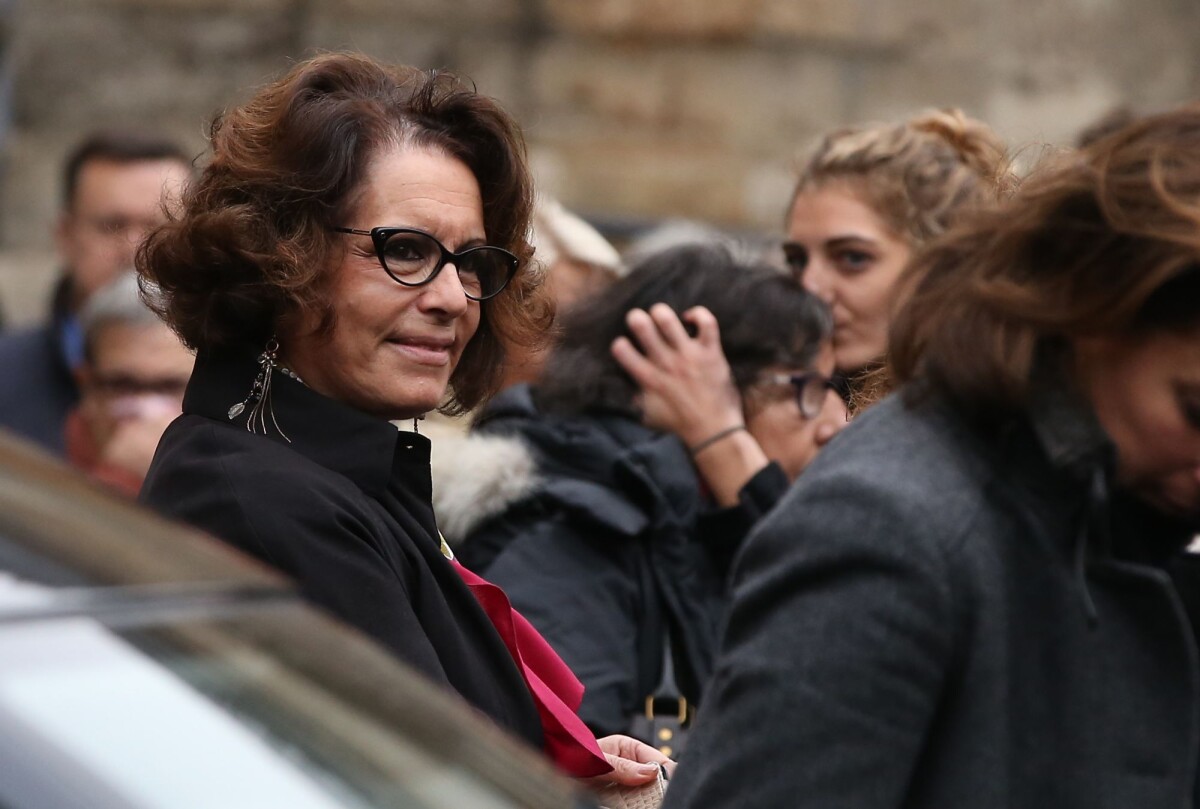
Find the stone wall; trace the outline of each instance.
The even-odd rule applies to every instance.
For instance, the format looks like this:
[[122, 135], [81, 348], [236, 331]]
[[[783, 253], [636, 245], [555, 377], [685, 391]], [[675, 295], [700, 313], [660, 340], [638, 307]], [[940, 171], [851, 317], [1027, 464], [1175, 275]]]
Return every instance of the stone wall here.
[[0, 190], [0, 289], [12, 320], [35, 316], [54, 260], [46, 250], [56, 209], [59, 163], [74, 140], [91, 127], [144, 122], [174, 134], [201, 152], [206, 122], [224, 106], [244, 98], [256, 84], [314, 49], [355, 48], [386, 59], [456, 69], [498, 98], [524, 122], [540, 182], [582, 212], [606, 216], [692, 216], [732, 226], [772, 230], [779, 226], [793, 159], [821, 130], [837, 124], [899, 117], [924, 107], [956, 105], [992, 123], [1016, 144], [1066, 142], [1084, 124], [1120, 102], [1150, 109], [1200, 96], [1200, 6], [1188, 0], [694, 0], [27, 0], [15, 12], [10, 54], [13, 107]]

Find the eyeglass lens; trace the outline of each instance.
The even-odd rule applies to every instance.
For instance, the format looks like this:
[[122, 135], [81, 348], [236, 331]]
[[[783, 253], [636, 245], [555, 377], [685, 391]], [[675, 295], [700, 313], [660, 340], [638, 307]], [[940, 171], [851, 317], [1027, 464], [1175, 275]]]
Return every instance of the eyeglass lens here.
[[[384, 244], [382, 258], [389, 273], [402, 284], [418, 285], [428, 280], [443, 265], [443, 246], [430, 236], [413, 232], [399, 232], [391, 235]], [[507, 253], [497, 248], [483, 246], [463, 251], [455, 260], [445, 254], [447, 260], [453, 260], [461, 284], [469, 298], [487, 298], [499, 292], [509, 280], [512, 260]]]
[[819, 415], [824, 406], [827, 394], [831, 387], [824, 378], [818, 375], [810, 375], [802, 378], [797, 386], [797, 399], [802, 415], [806, 418], [811, 419]]

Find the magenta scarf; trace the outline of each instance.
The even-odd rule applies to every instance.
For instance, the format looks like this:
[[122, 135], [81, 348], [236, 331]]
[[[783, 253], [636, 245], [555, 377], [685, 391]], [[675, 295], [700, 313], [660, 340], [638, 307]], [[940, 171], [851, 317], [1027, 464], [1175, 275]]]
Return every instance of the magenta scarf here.
[[544, 738], [544, 752], [565, 772], [574, 777], [590, 777], [611, 772], [612, 768], [599, 747], [594, 736], [577, 714], [585, 688], [536, 629], [514, 609], [505, 593], [499, 588], [473, 573], [452, 559], [451, 563], [461, 576], [495, 627], [517, 665], [533, 697], [539, 712]]

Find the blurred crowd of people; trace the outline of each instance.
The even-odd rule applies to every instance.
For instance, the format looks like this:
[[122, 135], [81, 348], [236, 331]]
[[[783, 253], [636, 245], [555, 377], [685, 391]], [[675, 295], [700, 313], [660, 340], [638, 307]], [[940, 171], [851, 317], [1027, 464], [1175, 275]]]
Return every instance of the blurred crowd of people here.
[[1200, 797], [1200, 582], [1187, 546], [1200, 528], [1200, 105], [1140, 117], [1122, 111], [1018, 175], [1010, 149], [990, 127], [954, 109], [828, 131], [802, 160], [778, 235], [752, 244], [705, 225], [666, 227], [618, 250], [588, 222], [533, 186], [517, 121], [457, 77], [330, 53], [299, 64], [214, 123], [209, 154], [195, 164], [177, 145], [142, 132], [91, 134], [67, 160], [56, 240], [63, 272], [43, 324], [0, 334], [0, 423], [120, 493], [201, 528], [293, 576], [304, 593], [550, 756], [569, 774], [634, 787], [670, 770], [669, 807], [1186, 806]]

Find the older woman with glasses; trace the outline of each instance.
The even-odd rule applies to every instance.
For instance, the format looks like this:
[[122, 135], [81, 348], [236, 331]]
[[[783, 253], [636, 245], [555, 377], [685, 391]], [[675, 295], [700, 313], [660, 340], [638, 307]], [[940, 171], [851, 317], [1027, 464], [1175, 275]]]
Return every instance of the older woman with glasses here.
[[198, 356], [180, 417], [163, 436], [141, 495], [145, 503], [190, 522], [292, 575], [308, 597], [368, 633], [426, 675], [450, 688], [501, 726], [547, 752], [570, 774], [607, 777], [633, 784], [656, 778], [662, 755], [625, 737], [596, 741], [576, 716], [580, 684], [494, 586], [460, 568], [440, 538], [430, 501], [429, 441], [392, 425], [436, 409], [454, 412], [474, 407], [495, 389], [503, 366], [499, 335], [523, 335], [547, 325], [527, 265], [532, 193], [519, 131], [503, 110], [450, 75], [384, 66], [366, 58], [333, 53], [301, 64], [213, 124], [211, 161], [187, 193], [184, 214], [152, 235], [137, 259], [141, 276], [161, 289], [160, 312]]
[[[524, 456], [507, 464], [503, 481], [481, 481], [478, 469], [465, 470], [460, 483], [482, 494], [474, 504], [475, 527], [459, 550], [464, 562], [501, 585], [587, 685], [580, 714], [597, 733], [631, 732], [677, 754], [680, 727], [655, 727], [659, 721], [686, 725], [710, 675], [729, 566], [743, 536], [845, 420], [845, 408], [826, 380], [833, 369], [829, 316], [824, 306], [791, 278], [766, 265], [739, 259], [723, 247], [694, 245], [671, 249], [644, 260], [632, 273], [571, 314], [537, 384], [512, 388], [491, 402], [476, 422], [475, 435], [502, 453], [515, 445]], [[656, 305], [674, 311], [704, 305], [712, 315], [696, 339], [723, 349], [745, 424], [687, 442], [642, 425], [636, 382], [622, 370], [607, 349], [616, 336], [627, 334], [627, 312]], [[736, 480], [720, 472], [724, 449], [744, 434], [767, 454], [755, 474]]]

